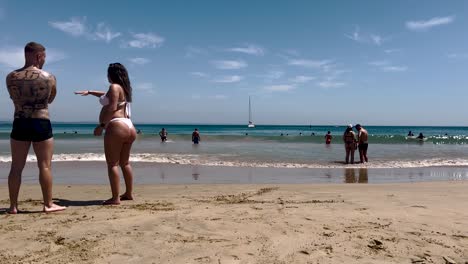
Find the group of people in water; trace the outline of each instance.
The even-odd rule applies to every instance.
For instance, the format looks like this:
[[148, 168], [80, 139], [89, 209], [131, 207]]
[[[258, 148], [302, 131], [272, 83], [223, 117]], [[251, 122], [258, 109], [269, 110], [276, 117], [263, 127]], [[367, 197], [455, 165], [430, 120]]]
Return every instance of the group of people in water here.
[[[200, 140], [201, 142], [201, 137], [198, 128], [195, 128], [193, 132], [192, 133], [192, 140], [193, 144], [199, 144]], [[161, 142], [166, 142], [167, 140], [168, 133], [166, 129], [164, 128], [163, 127], [159, 133], [160, 139], [161, 137]]]

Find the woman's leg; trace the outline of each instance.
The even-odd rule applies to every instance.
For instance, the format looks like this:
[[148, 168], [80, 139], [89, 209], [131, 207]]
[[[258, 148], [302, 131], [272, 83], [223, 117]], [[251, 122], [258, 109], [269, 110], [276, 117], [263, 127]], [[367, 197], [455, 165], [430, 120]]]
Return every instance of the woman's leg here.
[[136, 133], [134, 129], [130, 129], [130, 134], [129, 138], [127, 142], [123, 144], [122, 149], [120, 155], [120, 166], [122, 170], [125, 183], [126, 189], [125, 193], [120, 196], [121, 201], [122, 200], [133, 200], [133, 175], [132, 168], [129, 161], [131, 149], [133, 143], [136, 138]]
[[109, 179], [111, 187], [112, 194], [112, 198], [104, 202], [105, 205], [115, 205], [120, 204], [119, 191], [120, 180], [119, 179], [119, 173], [118, 168], [120, 160], [120, 154], [124, 143], [123, 143], [128, 133], [128, 127], [124, 124], [119, 124], [122, 122], [115, 121], [108, 124], [104, 138], [104, 147]]

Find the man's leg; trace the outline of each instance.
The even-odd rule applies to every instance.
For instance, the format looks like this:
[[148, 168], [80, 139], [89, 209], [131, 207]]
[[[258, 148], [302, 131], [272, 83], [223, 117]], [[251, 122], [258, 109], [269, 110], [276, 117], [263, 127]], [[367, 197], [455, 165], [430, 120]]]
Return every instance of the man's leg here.
[[67, 207], [58, 206], [52, 202], [52, 170], [51, 164], [53, 152], [53, 138], [38, 142], [33, 142], [33, 148], [35, 152], [37, 157], [37, 161], [39, 169], [39, 179], [42, 191], [44, 203], [44, 212], [52, 212], [64, 210]]
[[10, 201], [10, 207], [8, 213], [12, 214], [16, 214], [18, 211], [18, 196], [20, 188], [21, 182], [22, 172], [24, 168], [29, 150], [31, 142], [27, 141], [18, 141], [10, 138], [11, 153], [12, 157], [12, 162], [10, 172], [8, 178], [8, 182]]

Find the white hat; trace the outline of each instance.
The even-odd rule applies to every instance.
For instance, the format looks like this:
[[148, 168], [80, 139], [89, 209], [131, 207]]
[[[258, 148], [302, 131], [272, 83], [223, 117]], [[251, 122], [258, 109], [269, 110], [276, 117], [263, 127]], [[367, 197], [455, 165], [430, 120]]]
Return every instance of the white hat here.
[[352, 128], [353, 126], [354, 125], [350, 124], [349, 123], [348, 128]]

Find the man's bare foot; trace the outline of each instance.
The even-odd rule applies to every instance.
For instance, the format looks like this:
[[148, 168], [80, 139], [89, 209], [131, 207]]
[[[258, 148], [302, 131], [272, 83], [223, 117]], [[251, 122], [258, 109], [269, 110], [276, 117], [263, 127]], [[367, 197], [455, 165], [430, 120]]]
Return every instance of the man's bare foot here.
[[66, 207], [64, 206], [60, 206], [56, 204], [53, 203], [49, 206], [44, 206], [43, 209], [44, 212], [49, 213], [53, 212], [62, 211], [66, 209]]
[[66, 209], [66, 207], [57, 205], [53, 203], [52, 202], [51, 206], [44, 206], [43, 210], [45, 213], [49, 213], [53, 212], [62, 211]]
[[103, 205], [120, 205], [120, 199], [117, 199], [115, 200], [111, 198], [112, 199], [109, 199], [103, 202]]
[[133, 196], [125, 193], [121, 195], [120, 198], [121, 201], [132, 200], [133, 200]]
[[18, 209], [15, 207], [11, 207], [5, 211], [9, 214], [16, 214], [18, 213]]

